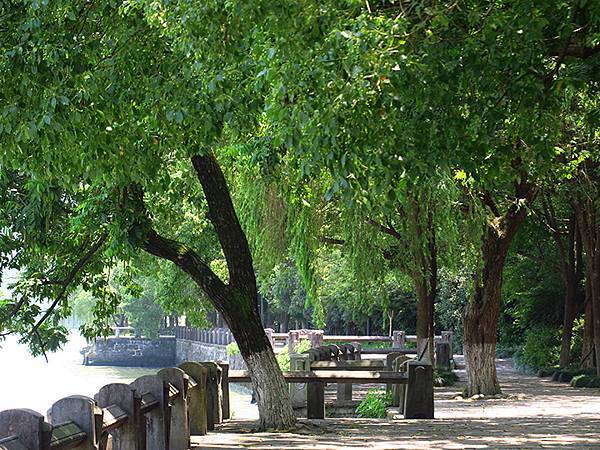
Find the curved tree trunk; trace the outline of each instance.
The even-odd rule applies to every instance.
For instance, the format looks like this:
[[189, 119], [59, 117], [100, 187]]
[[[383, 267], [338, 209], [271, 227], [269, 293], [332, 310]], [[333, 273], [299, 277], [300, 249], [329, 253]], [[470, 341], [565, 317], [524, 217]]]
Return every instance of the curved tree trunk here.
[[258, 293], [252, 258], [248, 243], [235, 212], [226, 181], [214, 154], [192, 156], [192, 163], [208, 204], [208, 217], [218, 237], [227, 265], [229, 277], [228, 284], [221, 280], [193, 249], [173, 240], [165, 238], [156, 232], [144, 204], [143, 193], [139, 186], [131, 186], [126, 193], [126, 198], [137, 212], [137, 222], [132, 225], [132, 241], [151, 254], [171, 261], [188, 274], [203, 291], [211, 302], [227, 321], [248, 367], [257, 394], [256, 398], [259, 410], [261, 428], [289, 429], [296, 423], [287, 385], [279, 368], [272, 348], [265, 334], [259, 314]]

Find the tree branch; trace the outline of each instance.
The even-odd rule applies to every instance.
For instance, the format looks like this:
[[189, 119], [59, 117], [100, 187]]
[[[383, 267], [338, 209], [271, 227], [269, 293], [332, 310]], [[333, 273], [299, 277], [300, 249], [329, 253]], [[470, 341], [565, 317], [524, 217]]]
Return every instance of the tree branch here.
[[29, 334], [30, 336], [35, 333], [36, 335], [40, 326], [45, 322], [55, 309], [66, 293], [69, 286], [80, 271], [98, 251], [106, 241], [108, 237], [108, 232], [105, 231], [86, 253], [80, 258], [67, 275], [57, 296], [41, 318], [35, 324]]
[[369, 223], [377, 228], [382, 232], [391, 236], [394, 237], [399, 240], [403, 240], [403, 238], [401, 234], [394, 228], [389, 224], [386, 226], [372, 219], [367, 219], [368, 223]]
[[194, 155], [191, 160], [202, 187], [208, 204], [208, 217], [218, 236], [228, 266], [230, 285], [251, 295], [255, 295], [257, 290], [256, 281], [249, 244], [236, 214], [234, 206], [229, 193], [229, 188], [224, 175], [213, 153], [211, 152], [206, 155]]

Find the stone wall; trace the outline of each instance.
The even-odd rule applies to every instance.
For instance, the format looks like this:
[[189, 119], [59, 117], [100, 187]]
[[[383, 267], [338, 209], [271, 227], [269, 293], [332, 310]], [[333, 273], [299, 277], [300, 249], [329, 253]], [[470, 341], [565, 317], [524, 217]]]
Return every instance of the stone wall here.
[[240, 355], [227, 356], [227, 345], [210, 344], [189, 340], [181, 339], [177, 339], [176, 344], [175, 357], [175, 361], [178, 366], [181, 362], [192, 361], [215, 361], [220, 360], [225, 361], [229, 361], [231, 370], [245, 369], [244, 362]]
[[130, 337], [121, 337], [97, 338], [95, 342], [84, 354], [84, 364], [91, 365], [126, 366], [149, 367], [169, 367], [174, 365], [176, 358], [176, 339], [172, 336], [163, 336], [158, 339], [154, 339]]

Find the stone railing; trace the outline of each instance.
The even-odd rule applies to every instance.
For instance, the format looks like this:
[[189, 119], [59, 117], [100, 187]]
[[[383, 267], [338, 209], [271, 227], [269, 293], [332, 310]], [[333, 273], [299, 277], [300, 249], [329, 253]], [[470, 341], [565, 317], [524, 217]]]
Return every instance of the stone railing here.
[[[383, 342], [390, 343], [390, 349], [405, 349], [407, 343], [416, 343], [417, 339], [416, 335], [408, 335], [403, 331], [393, 331], [392, 336], [366, 336], [326, 335], [323, 330], [314, 330], [310, 329], [292, 330], [287, 333], [276, 333], [272, 328], [266, 328], [265, 332], [274, 347], [281, 345], [287, 346], [290, 354], [295, 352], [296, 344], [302, 339], [310, 340], [312, 348], [320, 347], [326, 343], [352, 343]], [[206, 330], [190, 327], [175, 327], [175, 338], [219, 345], [227, 345], [234, 341], [233, 333], [225, 328], [218, 328]], [[443, 342], [448, 343], [452, 350], [453, 331], [442, 331], [435, 339], [436, 343]]]
[[190, 435], [202, 435], [213, 429], [215, 424], [230, 417], [229, 402], [228, 364], [221, 362], [185, 362], [178, 368], [167, 368], [159, 370], [156, 375], [142, 376], [130, 384], [115, 383], [106, 385], [92, 398], [81, 396], [66, 397], [53, 404], [45, 417], [37, 412], [26, 409], [16, 409], [0, 411], [0, 450], [54, 450], [67, 449], [90, 450], [138, 450], [153, 449], [188, 450], [190, 446]]
[[179, 327], [175, 327], [175, 336], [177, 339], [181, 339], [218, 345], [227, 345], [235, 341], [233, 335], [228, 329], [224, 328], [202, 329], [190, 327], [177, 326]]

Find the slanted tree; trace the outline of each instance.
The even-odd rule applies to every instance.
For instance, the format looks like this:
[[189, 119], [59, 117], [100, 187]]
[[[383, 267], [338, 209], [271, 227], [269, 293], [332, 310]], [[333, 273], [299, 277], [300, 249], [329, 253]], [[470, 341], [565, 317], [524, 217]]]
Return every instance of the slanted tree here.
[[[20, 332], [42, 350], [58, 346], [62, 338], [58, 321], [70, 312], [67, 297], [77, 284], [95, 284], [99, 298], [106, 292], [106, 269], [117, 259], [126, 260], [141, 250], [172, 263], [188, 274], [224, 317], [232, 331], [249, 368], [256, 391], [262, 428], [289, 428], [295, 421], [286, 385], [261, 324], [257, 304], [257, 288], [249, 246], [230, 197], [228, 183], [216, 156], [254, 127], [258, 93], [253, 86], [238, 89], [235, 99], [229, 94], [235, 84], [255, 75], [251, 59], [247, 59], [247, 45], [253, 33], [240, 25], [236, 4], [206, 4], [203, 12], [186, 2], [160, 4], [156, 2], [3, 2], [0, 13], [5, 23], [0, 30], [0, 71], [3, 81], [0, 93], [4, 107], [0, 121], [1, 181], [8, 184], [8, 202], [2, 204], [3, 262], [25, 272], [14, 304], [2, 305], [2, 330]], [[218, 277], [203, 254], [202, 239], [183, 244], [182, 223], [197, 227], [195, 234], [212, 234], [227, 265], [227, 278]], [[115, 300], [108, 296], [94, 310], [101, 319], [114, 311]], [[248, 20], [249, 28], [260, 27], [258, 23]]]

